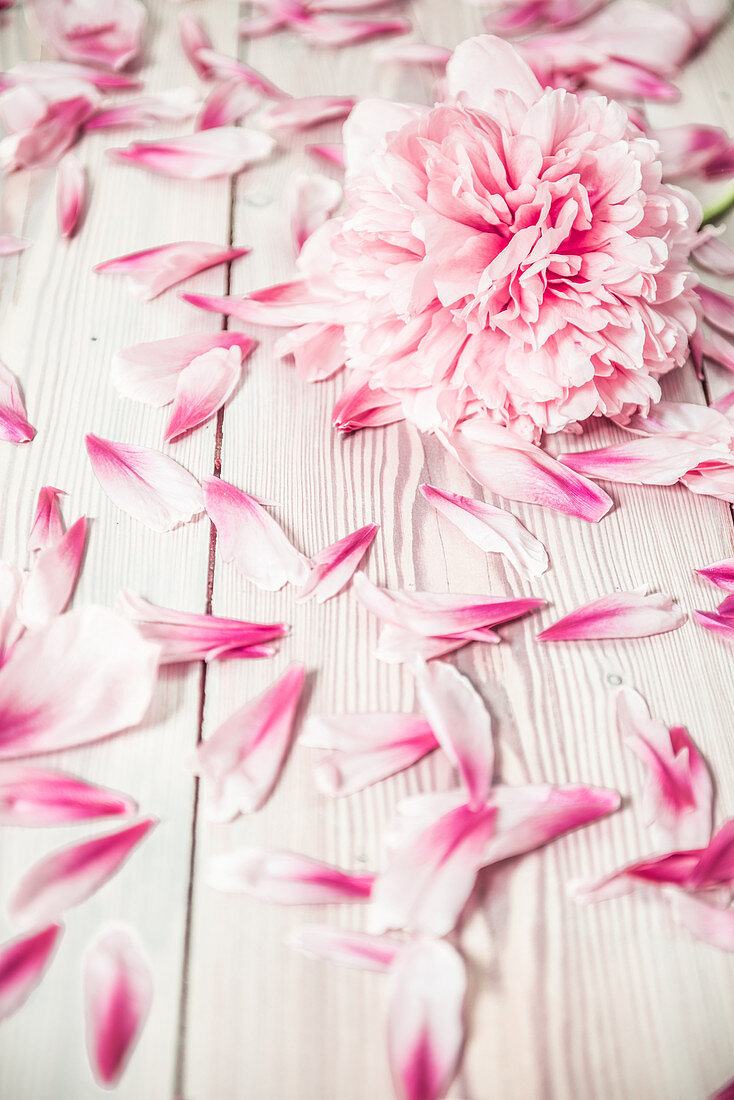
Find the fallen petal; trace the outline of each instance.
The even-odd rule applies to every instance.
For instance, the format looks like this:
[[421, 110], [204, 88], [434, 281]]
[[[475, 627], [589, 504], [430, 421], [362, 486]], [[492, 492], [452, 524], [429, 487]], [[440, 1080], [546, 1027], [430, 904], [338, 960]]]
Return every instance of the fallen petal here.
[[168, 90], [155, 94], [141, 95], [112, 107], [100, 109], [85, 123], [85, 130], [121, 128], [140, 128], [153, 126], [162, 123], [186, 122], [195, 116], [199, 103], [198, 97], [193, 89], [187, 86]]
[[380, 972], [388, 971], [404, 947], [404, 943], [388, 936], [379, 936], [328, 926], [307, 925], [295, 929], [288, 937], [288, 944], [303, 954], [356, 969]]
[[734, 335], [734, 297], [701, 284], [697, 288], [703, 307], [704, 319], [715, 328], [730, 335]]
[[342, 187], [337, 181], [319, 174], [296, 173], [291, 183], [288, 202], [290, 210], [291, 227], [296, 253], [300, 252], [303, 245], [313, 232], [326, 222], [342, 200]]
[[240, 381], [242, 370], [242, 353], [239, 347], [233, 346], [228, 349], [214, 348], [191, 361], [178, 375], [172, 411], [165, 431], [165, 441], [169, 442], [178, 438], [209, 420], [227, 402]]
[[195, 16], [188, 12], [184, 12], [179, 15], [178, 25], [179, 35], [184, 52], [198, 77], [203, 80], [213, 79], [213, 72], [211, 67], [200, 59], [200, 50], [212, 50], [212, 42], [200, 21]]
[[112, 373], [115, 386], [122, 395], [160, 408], [175, 399], [179, 375], [194, 359], [216, 348], [239, 347], [243, 360], [255, 345], [254, 341], [242, 333], [219, 330], [212, 333], [194, 334], [138, 344], [121, 350], [113, 356]]
[[696, 939], [724, 951], [734, 952], [734, 909], [722, 909], [683, 891], [669, 894], [668, 900], [674, 920], [683, 927]]
[[93, 270], [98, 273], [121, 274], [129, 277], [131, 288], [141, 301], [150, 301], [171, 287], [200, 272], [224, 263], [229, 263], [250, 252], [248, 248], [224, 248], [218, 245], [188, 241], [159, 246], [155, 248], [133, 253], [98, 264]]
[[114, 70], [123, 69], [136, 59], [142, 48], [142, 35], [146, 20], [146, 8], [137, 0], [96, 0], [93, 6], [83, 0], [32, 0], [31, 11], [43, 37], [62, 60], [86, 63]]
[[134, 800], [127, 796], [95, 786], [66, 773], [14, 764], [2, 764], [0, 768], [0, 824], [29, 827], [57, 825], [103, 817], [133, 814], [137, 808]]
[[347, 117], [356, 103], [356, 98], [349, 96], [309, 96], [301, 98], [285, 98], [273, 106], [263, 120], [262, 124], [267, 131], [298, 132], [331, 121], [341, 120]]
[[371, 545], [379, 529], [377, 524], [368, 524], [315, 554], [311, 561], [311, 570], [308, 580], [298, 596], [299, 601], [315, 597], [318, 603], [322, 604], [340, 592], [348, 584]]
[[60, 236], [64, 239], [70, 239], [76, 231], [85, 211], [87, 186], [85, 172], [77, 158], [69, 152], [60, 162], [57, 169], [57, 219]]
[[205, 130], [230, 125], [238, 122], [253, 110], [260, 103], [257, 91], [238, 77], [233, 77], [215, 85], [207, 97], [196, 119], [195, 130]]
[[125, 161], [159, 174], [177, 179], [202, 180], [236, 175], [249, 167], [266, 159], [275, 148], [275, 140], [268, 134], [249, 129], [231, 126], [224, 126], [213, 129], [198, 131], [191, 135], [163, 142], [133, 143], [126, 148], [108, 150], [109, 155], [118, 160]]
[[44, 625], [63, 612], [70, 600], [76, 585], [86, 542], [86, 517], [80, 517], [57, 542], [39, 551], [29, 573], [25, 579], [19, 605], [19, 618], [26, 627], [35, 628]]
[[50, 486], [45, 486], [39, 492], [36, 509], [28, 541], [28, 552], [32, 553], [42, 550], [56, 543], [63, 537], [64, 527], [57, 500], [58, 496], [65, 495], [64, 491]]
[[645, 594], [634, 591], [614, 593], [586, 604], [565, 616], [537, 635], [538, 640], [552, 642], [578, 640], [622, 639], [652, 636], [679, 628], [686, 621], [686, 616], [667, 594]]
[[697, 573], [703, 576], [717, 586], [727, 591], [734, 593], [734, 559], [729, 559], [711, 565], [707, 567], [695, 570]]
[[694, 468], [712, 456], [711, 444], [696, 437], [653, 435], [594, 450], [560, 455], [559, 461], [574, 471], [608, 481], [635, 484], [672, 485]]
[[33, 244], [32, 240], [11, 236], [0, 236], [0, 257], [12, 255], [22, 252]]
[[7, 1018], [20, 1008], [41, 980], [56, 948], [62, 929], [61, 924], [52, 924], [40, 930], [0, 945], [0, 1020]]
[[212, 862], [208, 881], [213, 888], [229, 892], [241, 892], [271, 904], [292, 905], [335, 904], [349, 902], [363, 902], [369, 900], [373, 879], [371, 874], [346, 872], [317, 860], [296, 853], [260, 848], [247, 848], [216, 856]]
[[0, 361], [0, 440], [18, 443], [28, 442], [34, 438], [35, 430], [29, 423], [17, 379], [4, 364]]

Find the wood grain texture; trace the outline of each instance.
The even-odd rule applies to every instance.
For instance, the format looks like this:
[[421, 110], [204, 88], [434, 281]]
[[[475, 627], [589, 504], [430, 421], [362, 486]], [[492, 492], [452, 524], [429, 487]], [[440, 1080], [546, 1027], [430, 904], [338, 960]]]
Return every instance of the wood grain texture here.
[[[552, 605], [540, 617], [504, 628], [505, 645], [464, 649], [455, 659], [481, 691], [493, 714], [502, 778], [508, 782], [586, 782], [619, 788], [628, 802], [617, 816], [485, 877], [460, 940], [470, 964], [470, 1035], [463, 1067], [450, 1095], [458, 1100], [660, 1100], [701, 1100], [734, 1072], [734, 961], [675, 930], [663, 909], [637, 896], [579, 910], [566, 898], [569, 880], [602, 873], [650, 850], [639, 807], [640, 768], [620, 743], [611, 712], [618, 684], [639, 687], [657, 715], [689, 726], [717, 775], [719, 820], [734, 813], [732, 648], [690, 622], [674, 634], [642, 641], [539, 646], [533, 638], [540, 625], [600, 594], [645, 583], [673, 594], [685, 609], [714, 607], [716, 594], [692, 573], [697, 566], [734, 554], [734, 531], [727, 506], [674, 489], [613, 488], [616, 509], [597, 527], [522, 505], [510, 507], [549, 547], [552, 571], [531, 585], [468, 543], [417, 495], [423, 480], [475, 496], [478, 489], [435, 443], [404, 424], [339, 440], [330, 429], [330, 411], [342, 382], [308, 385], [272, 354], [273, 334], [258, 329], [259, 346], [221, 422], [221, 476], [248, 491], [280, 502], [278, 516], [306, 554], [371, 520], [381, 524], [366, 569], [377, 582], [426, 590], [541, 595]], [[164, 822], [115, 882], [69, 917], [67, 935], [51, 971], [27, 1007], [0, 1030], [0, 1096], [23, 1100], [97, 1097], [83, 1054], [78, 961], [85, 942], [109, 918], [135, 924], [154, 963], [157, 991], [153, 1017], [117, 1095], [144, 1100], [386, 1100], [391, 1095], [382, 1022], [382, 980], [299, 957], [283, 942], [291, 929], [311, 919], [361, 927], [360, 909], [282, 910], [212, 891], [205, 880], [212, 855], [252, 843], [291, 848], [355, 869], [383, 866], [385, 827], [402, 796], [451, 784], [451, 770], [438, 756], [362, 794], [331, 802], [314, 790], [311, 751], [296, 745], [276, 794], [261, 814], [214, 826], [199, 812], [185, 760], [199, 733], [201, 671], [167, 672], [145, 728], [96, 746], [57, 755], [63, 767], [132, 793]], [[273, 160], [229, 184], [174, 184], [104, 160], [104, 148], [137, 135], [94, 137], [81, 147], [95, 188], [89, 222], [76, 242], [56, 242], [51, 175], [17, 176], [4, 185], [1, 230], [33, 237], [34, 249], [2, 266], [0, 355], [22, 379], [37, 440], [0, 453], [2, 554], [20, 562], [37, 487], [49, 481], [68, 489], [67, 515], [85, 511], [95, 518], [78, 599], [109, 603], [125, 585], [162, 604], [201, 610], [206, 604], [209, 528], [202, 520], [167, 536], [156, 536], [115, 510], [93, 480], [81, 443], [85, 430], [160, 447], [165, 414], [117, 398], [108, 381], [110, 356], [126, 343], [218, 327], [218, 319], [183, 306], [172, 293], [141, 307], [120, 282], [91, 275], [93, 263], [139, 247], [188, 238], [252, 245], [253, 252], [231, 270], [231, 291], [239, 293], [289, 277], [293, 262], [286, 198], [294, 170], [317, 170], [302, 149], [309, 140], [337, 140], [337, 126], [285, 139]], [[293, 625], [273, 661], [215, 663], [204, 681], [203, 737], [298, 658], [310, 668], [306, 704], [313, 713], [413, 709], [410, 675], [373, 658], [378, 626], [349, 591], [322, 606], [294, 603], [293, 592], [260, 593], [217, 557], [213, 580], [213, 612]], [[374, 63], [372, 45], [334, 52], [313, 50], [289, 34], [241, 46], [240, 55], [295, 95], [349, 92], [430, 100], [426, 78]], [[685, 99], [667, 115], [734, 126], [730, 72], [733, 26], [684, 75]], [[175, 40], [176, 6], [161, 0], [151, 7], [150, 84], [157, 89], [193, 80]], [[418, 37], [450, 47], [480, 27], [475, 9], [441, 0], [418, 0], [407, 8]], [[0, 865], [4, 895], [32, 859], [86, 830], [25, 831], [5, 830]], [[213, 469], [216, 433], [212, 423], [169, 450], [198, 476]], [[236, 6], [214, 0], [198, 9], [218, 47], [233, 53]], [[0, 41], [5, 66], [34, 50], [17, 11]], [[666, 380], [668, 397], [703, 402], [707, 394], [689, 369]], [[196, 289], [223, 292], [224, 274], [199, 275]], [[620, 437], [613, 427], [598, 427], [591, 438], [602, 443]], [[732, 386], [710, 373], [706, 385], [717, 395]], [[190, 848], [194, 823], [196, 848], [190, 881]]]

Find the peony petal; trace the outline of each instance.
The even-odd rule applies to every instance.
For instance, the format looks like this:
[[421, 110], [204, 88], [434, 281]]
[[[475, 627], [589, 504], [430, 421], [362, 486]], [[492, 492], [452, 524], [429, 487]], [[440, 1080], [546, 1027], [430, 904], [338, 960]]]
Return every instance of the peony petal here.
[[499, 634], [488, 628], [482, 628], [444, 636], [426, 636], [404, 629], [393, 624], [388, 624], [382, 629], [374, 655], [380, 660], [390, 664], [409, 663], [414, 664], [418, 661], [429, 661], [453, 652], [472, 642], [480, 642], [488, 644], [499, 644], [502, 640]]
[[215, 857], [211, 865], [208, 883], [216, 889], [228, 892], [244, 893], [271, 904], [294, 905], [331, 904], [368, 901], [372, 890], [373, 875], [363, 873], [350, 873], [306, 856], [295, 853], [262, 848], [244, 848]]
[[163, 142], [133, 143], [126, 148], [107, 150], [111, 157], [168, 177], [190, 180], [203, 180], [235, 175], [269, 157], [275, 147], [275, 140], [268, 134], [245, 128], [224, 126], [213, 129], [198, 131], [193, 134]]
[[660, 159], [662, 163], [666, 180], [676, 180], [680, 178], [701, 175], [712, 161], [719, 155], [727, 151], [730, 143], [726, 133], [722, 128], [706, 125], [679, 125], [671, 127], [657, 128], [650, 135], [660, 146]]
[[704, 319], [715, 328], [730, 335], [734, 335], [734, 297], [718, 291], [704, 285], [699, 285], [696, 290], [702, 302]]
[[171, 403], [176, 395], [178, 377], [192, 360], [216, 348], [239, 347], [243, 360], [255, 345], [254, 341], [242, 333], [219, 330], [213, 333], [194, 334], [135, 345], [117, 352], [113, 359], [112, 370], [114, 383], [118, 391], [125, 396], [158, 407]]
[[276, 784], [290, 748], [293, 728], [305, 677], [305, 667], [294, 661], [277, 681], [263, 693], [230, 716], [214, 733], [199, 745], [195, 753], [194, 773], [203, 778], [209, 819], [215, 821], [229, 821], [238, 815], [255, 812], [266, 803]]
[[714, 1094], [712, 1094], [709, 1100], [734, 1100], [734, 1079], [732, 1079], [723, 1086]]
[[23, 634], [24, 628], [18, 617], [18, 610], [22, 588], [23, 577], [20, 571], [9, 562], [0, 561], [0, 669], [8, 659], [17, 641]]
[[60, 162], [57, 169], [57, 218], [59, 234], [63, 239], [70, 239], [75, 233], [85, 212], [87, 187], [85, 172], [77, 158], [69, 152]]
[[617, 723], [625, 743], [645, 765], [647, 770], [643, 792], [643, 805], [647, 825], [653, 829], [655, 842], [666, 849], [688, 849], [705, 846], [709, 841], [712, 825], [713, 790], [710, 772], [695, 745], [682, 727], [667, 728], [661, 721], [651, 718], [645, 700], [635, 691], [623, 686], [617, 696]]
[[51, 853], [32, 866], [17, 885], [9, 904], [9, 911], [13, 920], [29, 926], [54, 920], [61, 912], [85, 901], [114, 876], [136, 847], [157, 823], [157, 818], [148, 817], [115, 832], [72, 844]]
[[0, 236], [0, 257], [12, 255], [22, 252], [31, 246], [33, 242], [27, 239], [11, 236]]
[[675, 852], [636, 861], [594, 883], [572, 883], [571, 894], [575, 900], [583, 904], [620, 897], [633, 892], [640, 888], [651, 888], [656, 890], [670, 886], [685, 888], [690, 878], [691, 872], [698, 862], [701, 854], [700, 850]]
[[544, 546], [532, 535], [512, 513], [477, 500], [459, 495], [424, 483], [420, 488], [427, 501], [451, 522], [468, 538], [486, 553], [502, 553], [520, 573], [527, 576], [539, 576], [546, 572], [549, 566], [548, 556]]
[[445, 68], [452, 55], [452, 51], [443, 47], [421, 42], [399, 42], [383, 46], [374, 51], [372, 56], [380, 63], [394, 63], [412, 66], [425, 66], [441, 70]]
[[7, 1018], [21, 1007], [40, 981], [54, 954], [63, 927], [59, 924], [52, 924], [42, 929], [0, 945], [0, 1020]]
[[348, 116], [356, 103], [356, 98], [351, 96], [307, 96], [309, 97], [283, 99], [272, 107], [262, 121], [263, 126], [267, 131], [290, 132], [302, 131], [327, 122], [342, 120]]
[[686, 885], [695, 890], [708, 889], [722, 885], [729, 887], [734, 883], [734, 819], [728, 819], [716, 832], [691, 872]]
[[28, 632], [18, 641], [0, 671], [0, 759], [32, 755], [94, 741], [134, 725], [142, 719], [150, 702], [158, 673], [158, 647], [144, 640], [124, 618], [103, 607], [85, 606], [58, 617], [37, 630]]
[[328, 754], [317, 763], [314, 769], [314, 778], [318, 791], [330, 797], [339, 797], [357, 792], [411, 766], [437, 747], [437, 741], [426, 719], [418, 715], [404, 714], [351, 714], [339, 716], [311, 716], [298, 743], [310, 748], [327, 750]]
[[229, 399], [240, 381], [242, 370], [242, 353], [239, 347], [233, 346], [228, 349], [214, 348], [191, 361], [178, 375], [173, 406], [165, 434], [165, 441], [169, 442], [178, 438], [209, 420]]
[[704, 357], [711, 359], [726, 369], [734, 372], [734, 344], [726, 337], [715, 331], [711, 331], [701, 340], [701, 352]]
[[243, 297], [221, 297], [191, 294], [181, 294], [182, 299], [198, 307], [211, 311], [235, 316], [242, 321], [276, 327], [290, 327], [315, 322], [321, 324], [329, 303], [309, 289], [304, 279], [261, 289]]
[[77, 581], [86, 542], [86, 517], [80, 517], [56, 543], [40, 550], [24, 583], [20, 601], [19, 618], [26, 627], [35, 628], [45, 625], [64, 611], [71, 598]]
[[678, 629], [686, 621], [686, 616], [667, 594], [645, 594], [638, 591], [616, 592], [580, 607], [557, 621], [537, 635], [538, 640], [551, 642], [579, 640], [620, 639], [646, 637]]
[[695, 570], [697, 573], [703, 576], [717, 586], [729, 592], [734, 593], [734, 559], [729, 559], [711, 565], [707, 567]]
[[134, 129], [153, 126], [162, 123], [169, 123], [187, 121], [193, 118], [199, 105], [198, 97], [192, 88], [186, 86], [167, 90], [156, 94], [141, 95], [112, 107], [100, 109], [85, 123], [85, 130], [109, 129], [122, 127]]
[[95, 1079], [102, 1088], [113, 1088], [123, 1073], [144, 1026], [149, 1013], [153, 995], [153, 981], [150, 966], [136, 938], [124, 926], [111, 928], [99, 935], [88, 947], [84, 961], [84, 988], [87, 1052]]
[[0, 95], [0, 117], [8, 134], [0, 143], [0, 166], [7, 172], [36, 167], [46, 167], [56, 164], [77, 140], [83, 126], [99, 106], [99, 98], [93, 87], [76, 80], [51, 80], [12, 87]]
[[264, 97], [278, 100], [291, 98], [288, 94], [274, 84], [260, 72], [238, 59], [214, 50], [208, 47], [200, 47], [197, 52], [198, 63], [206, 66], [211, 76], [219, 80], [237, 78], [257, 91]]
[[277, 357], [283, 358], [292, 354], [297, 371], [303, 379], [311, 382], [322, 381], [331, 377], [344, 367], [343, 329], [335, 325], [310, 324], [301, 326], [281, 336], [274, 345], [274, 351]]
[[195, 16], [188, 12], [184, 12], [179, 15], [178, 25], [179, 35], [183, 49], [197, 76], [204, 81], [212, 78], [213, 74], [211, 67], [200, 59], [200, 50], [212, 50], [212, 42], [200, 21]]
[[404, 947], [404, 943], [388, 936], [379, 936], [328, 926], [307, 925], [299, 927], [288, 935], [289, 945], [306, 955], [353, 968], [384, 973], [388, 971]]
[[702, 463], [699, 467], [685, 475], [681, 480], [683, 485], [692, 492], [702, 495], [714, 497], [734, 504], [734, 457], [721, 461], [713, 461]]
[[734, 641], [734, 617], [728, 616], [723, 616], [714, 612], [708, 612], [694, 611], [693, 614], [696, 621], [705, 628], [719, 634], [730, 641]]
[[263, 656], [268, 643], [286, 635], [289, 629], [284, 623], [261, 624], [216, 617], [211, 615], [177, 611], [159, 607], [126, 590], [119, 594], [117, 608], [133, 622], [143, 637], [161, 647], [160, 664], [169, 664], [200, 660], [209, 661], [222, 658], [242, 658]]
[[683, 927], [696, 939], [724, 951], [734, 952], [734, 909], [721, 909], [683, 891], [669, 894], [668, 900], [674, 920]]
[[344, 146], [339, 143], [333, 143], [325, 144], [310, 144], [306, 146], [306, 151], [312, 156], [318, 159], [323, 160], [337, 169], [343, 170], [345, 166], [344, 159]]
[[89, 83], [92, 87], [109, 90], [126, 90], [138, 88], [141, 82], [137, 77], [89, 66], [62, 61], [40, 60], [36, 61], [22, 61], [3, 73], [3, 79], [9, 80], [13, 86], [20, 83], [30, 83], [45, 82], [49, 80], [76, 80]]
[[86, 437], [87, 449], [94, 473], [103, 490], [116, 506], [156, 531], [169, 531], [204, 511], [204, 501], [201, 487], [194, 477], [179, 464], [169, 457], [152, 449], [111, 442], [88, 433]]
[[401, 403], [386, 392], [371, 385], [361, 377], [361, 372], [354, 372], [359, 376], [346, 385], [334, 406], [332, 413], [332, 423], [335, 429], [342, 434], [348, 434], [359, 429], [379, 427], [402, 421], [404, 417]]
[[695, 248], [692, 254], [693, 259], [700, 266], [720, 277], [734, 277], [734, 250], [724, 242], [716, 238], [710, 238]]
[[146, 20], [146, 8], [137, 0], [95, 0], [93, 6], [83, 0], [32, 0], [31, 9], [43, 37], [62, 60], [86, 63], [114, 70], [123, 69], [138, 57], [142, 47], [142, 36]]
[[311, 19], [301, 24], [299, 28], [302, 36], [307, 42], [313, 45], [335, 48], [360, 43], [380, 35], [401, 34], [409, 33], [413, 26], [408, 20], [399, 18], [390, 20], [364, 20], [326, 21]]
[[675, 436], [655, 435], [589, 451], [560, 455], [558, 460], [571, 469], [582, 474], [608, 481], [632, 484], [674, 485], [684, 475], [711, 456], [712, 449], [710, 444], [695, 437], [690, 438]]
[[451, 665], [437, 661], [430, 664], [420, 663], [414, 667], [417, 698], [421, 709], [442, 749], [454, 767], [459, 770], [467, 790], [471, 807], [478, 808], [487, 801], [494, 764], [494, 754], [491, 720], [483, 700], [468, 679]]
[[215, 85], [207, 97], [197, 117], [195, 129], [204, 130], [230, 125], [238, 122], [253, 110], [260, 103], [257, 91], [238, 77], [233, 77]]
[[141, 301], [150, 301], [171, 287], [200, 272], [224, 263], [228, 264], [249, 252], [248, 248], [224, 248], [218, 245], [189, 241], [164, 245], [134, 253], [98, 264], [92, 269], [98, 273], [121, 274], [129, 277], [132, 290]]
[[299, 601], [315, 597], [317, 602], [322, 604], [343, 590], [352, 578], [360, 563], [369, 549], [379, 529], [377, 524], [368, 524], [316, 553], [311, 561], [311, 570], [308, 580], [298, 596]]
[[17, 443], [27, 442], [33, 439], [35, 435], [35, 429], [29, 423], [17, 379], [4, 364], [0, 361], [0, 440]]
[[221, 556], [225, 562], [234, 561], [238, 569], [246, 578], [262, 588], [272, 591], [280, 589], [287, 583], [304, 584], [308, 576], [308, 563], [288, 539], [283, 530], [257, 499], [245, 493], [219, 478], [209, 477], [202, 481], [207, 514], [216, 527]]
[[515, 92], [528, 107], [541, 97], [542, 87], [530, 67], [510, 44], [496, 37], [484, 35], [467, 40], [458, 46], [448, 63], [446, 71], [449, 98], [490, 113], [495, 109], [497, 92]]
[[0, 824], [28, 827], [58, 825], [103, 817], [134, 814], [137, 808], [135, 801], [129, 797], [88, 783], [71, 775], [61, 772], [12, 764], [2, 764], [0, 768]]
[[296, 173], [290, 185], [289, 203], [291, 222], [291, 229], [296, 252], [300, 252], [303, 245], [313, 232], [326, 222], [342, 200], [342, 188], [339, 182], [319, 174]]
[[28, 549], [29, 553], [42, 550], [58, 542], [63, 537], [64, 527], [57, 500], [60, 495], [65, 495], [64, 491], [50, 486], [45, 486], [39, 492], [36, 509], [28, 541]]
[[467, 420], [448, 437], [441, 437], [443, 443], [473, 478], [491, 491], [510, 499], [550, 507], [569, 515], [592, 522], [598, 522], [612, 507], [612, 499], [592, 482], [572, 472], [541, 449], [522, 439], [513, 432], [483, 420]]
[[438, 1100], [448, 1087], [456, 1071], [464, 1041], [463, 1010], [467, 984], [464, 962], [456, 949], [446, 942], [426, 940], [409, 944], [397, 957], [390, 971], [387, 1008], [388, 1048], [392, 1076], [397, 1095], [405, 1100]]

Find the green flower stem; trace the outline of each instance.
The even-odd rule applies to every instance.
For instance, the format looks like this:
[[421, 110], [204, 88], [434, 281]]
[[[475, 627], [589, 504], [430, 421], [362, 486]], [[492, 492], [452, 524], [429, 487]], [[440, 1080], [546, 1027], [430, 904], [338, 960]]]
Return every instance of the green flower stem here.
[[702, 226], [718, 220], [728, 213], [734, 206], [734, 189], [725, 193], [710, 205], [704, 209], [703, 214]]

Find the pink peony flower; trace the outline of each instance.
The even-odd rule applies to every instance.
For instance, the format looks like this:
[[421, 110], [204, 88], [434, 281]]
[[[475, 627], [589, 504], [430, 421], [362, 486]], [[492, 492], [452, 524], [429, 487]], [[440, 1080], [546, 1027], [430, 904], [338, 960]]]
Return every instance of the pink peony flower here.
[[447, 67], [448, 101], [431, 108], [369, 100], [359, 103], [345, 126], [346, 178], [344, 212], [314, 233], [300, 255], [301, 280], [239, 299], [209, 300], [209, 308], [226, 308], [244, 320], [277, 325], [304, 325], [298, 360], [308, 374], [309, 341], [319, 341], [327, 324], [341, 329], [345, 365], [385, 403], [398, 401], [403, 414], [422, 429], [448, 434], [468, 418], [482, 418], [531, 438], [576, 427], [591, 416], [623, 417], [660, 399], [659, 376], [684, 363], [701, 308], [688, 258], [702, 217], [698, 202], [690, 193], [662, 183], [657, 147], [634, 126], [621, 106], [600, 97], [543, 88], [514, 48], [499, 39], [484, 35], [461, 44]]

